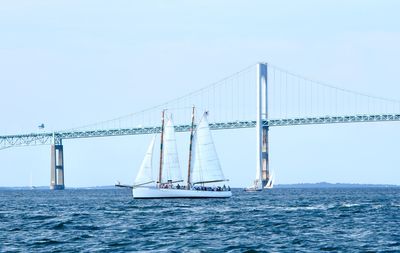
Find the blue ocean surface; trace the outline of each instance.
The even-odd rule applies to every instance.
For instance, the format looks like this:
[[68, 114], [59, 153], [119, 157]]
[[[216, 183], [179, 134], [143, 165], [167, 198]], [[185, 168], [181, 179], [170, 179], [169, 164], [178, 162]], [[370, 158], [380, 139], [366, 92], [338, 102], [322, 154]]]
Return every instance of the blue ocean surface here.
[[238, 189], [233, 191], [233, 197], [229, 199], [182, 199], [160, 200], [134, 200], [129, 189], [86, 189], [58, 191], [42, 190], [0, 190], [0, 252], [127, 252], [138, 251], [163, 252], [167, 251], [178, 252], [192, 251], [199, 252], [318, 252], [322, 251], [363, 252], [368, 251], [388, 252], [400, 252], [400, 188], [291, 189], [276, 189], [259, 193], [246, 193]]

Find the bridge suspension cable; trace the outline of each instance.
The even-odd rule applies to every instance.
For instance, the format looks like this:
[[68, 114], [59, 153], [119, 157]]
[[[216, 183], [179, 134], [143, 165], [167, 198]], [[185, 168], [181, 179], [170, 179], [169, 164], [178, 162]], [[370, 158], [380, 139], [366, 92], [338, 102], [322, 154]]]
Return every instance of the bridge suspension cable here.
[[77, 131], [103, 129], [109, 129], [156, 126], [160, 124], [160, 114], [163, 109], [167, 109], [169, 113], [173, 115], [175, 125], [182, 124], [186, 124], [190, 119], [192, 105], [196, 105], [196, 112], [200, 115], [206, 110], [210, 112], [209, 118], [210, 122], [230, 121], [234, 119], [237, 121], [252, 120], [254, 117], [255, 99], [255, 65], [251, 65], [239, 71], [220, 80], [195, 91], [150, 108], [119, 117], [86, 125], [64, 130], [65, 131]]
[[270, 118], [280, 119], [314, 117], [333, 116], [356, 115], [370, 115], [393, 114], [400, 113], [400, 101], [398, 100], [376, 96], [335, 86], [300, 75], [268, 63], [269, 106], [269, 112]]
[[[282, 119], [354, 115], [376, 115], [400, 113], [400, 101], [376, 96], [335, 86], [319, 81], [294, 73], [272, 64], [268, 64], [268, 106], [270, 119]], [[255, 118], [256, 98], [256, 69], [254, 64], [220, 80], [195, 91], [150, 108], [116, 118], [66, 130], [87, 130], [141, 127], [155, 126], [159, 124], [160, 112], [167, 108], [169, 113], [173, 115], [175, 124], [187, 124], [191, 114], [190, 110], [193, 105], [197, 107], [197, 112], [210, 111], [210, 122], [223, 122], [250, 121]]]

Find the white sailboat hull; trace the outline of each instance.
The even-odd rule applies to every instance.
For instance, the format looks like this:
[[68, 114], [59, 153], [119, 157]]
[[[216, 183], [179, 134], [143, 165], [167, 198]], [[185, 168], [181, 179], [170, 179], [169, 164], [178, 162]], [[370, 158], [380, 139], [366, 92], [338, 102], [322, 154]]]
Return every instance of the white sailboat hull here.
[[138, 199], [166, 198], [228, 198], [232, 196], [231, 191], [202, 191], [194, 190], [172, 189], [165, 189], [145, 187], [140, 187], [132, 189], [133, 198]]

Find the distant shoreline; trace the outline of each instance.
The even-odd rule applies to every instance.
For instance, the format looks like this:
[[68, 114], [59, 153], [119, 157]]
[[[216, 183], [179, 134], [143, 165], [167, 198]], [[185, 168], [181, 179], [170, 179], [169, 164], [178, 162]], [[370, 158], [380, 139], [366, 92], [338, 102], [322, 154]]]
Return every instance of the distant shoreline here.
[[[400, 185], [386, 184], [368, 184], [346, 183], [333, 183], [322, 182], [318, 183], [307, 183], [285, 184], [278, 184], [273, 187], [278, 189], [293, 188], [306, 189], [313, 188], [318, 188], [322, 189], [329, 188], [393, 188], [400, 187]], [[37, 190], [49, 190], [49, 186], [39, 186], [32, 188], [30, 186], [26, 186], [4, 187], [0, 186], [0, 190], [32, 190], [30, 189]], [[108, 186], [98, 186], [76, 187], [67, 187], [66, 189], [74, 190], [95, 189], [118, 189], [113, 185]], [[235, 189], [241, 189], [244, 187], [232, 187]]]
[[379, 188], [396, 187], [400, 187], [400, 185], [386, 184], [368, 184], [348, 183], [333, 183], [322, 182], [318, 183], [306, 183], [286, 184], [279, 184], [274, 186], [277, 188]]

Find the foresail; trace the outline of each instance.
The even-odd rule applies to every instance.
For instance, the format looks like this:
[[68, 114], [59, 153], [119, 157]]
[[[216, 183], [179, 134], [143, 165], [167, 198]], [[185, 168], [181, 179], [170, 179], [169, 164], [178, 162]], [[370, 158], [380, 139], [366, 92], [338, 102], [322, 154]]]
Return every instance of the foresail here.
[[164, 130], [163, 151], [163, 157], [162, 176], [161, 183], [165, 183], [169, 181], [175, 182], [182, 181], [182, 176], [181, 174], [177, 150], [175, 133], [174, 126], [172, 120], [173, 119], [169, 119], [166, 125]]
[[268, 184], [270, 188], [273, 188], [274, 182], [275, 178], [274, 180], [274, 174], [275, 173], [271, 172]]
[[148, 148], [144, 158], [141, 165], [138, 173], [134, 182], [134, 185], [141, 185], [153, 182], [154, 181], [153, 177], [152, 160], [153, 153], [154, 149], [154, 145], [156, 136], [154, 136]]
[[193, 154], [192, 159], [193, 163], [193, 168], [191, 172], [191, 180], [192, 184], [200, 183], [224, 181], [225, 180], [216, 151], [209, 127], [207, 116], [207, 113], [205, 113], [198, 126], [194, 135], [193, 142]]
[[274, 184], [274, 175], [271, 171], [271, 173], [267, 182], [264, 188], [265, 189], [272, 189]]

